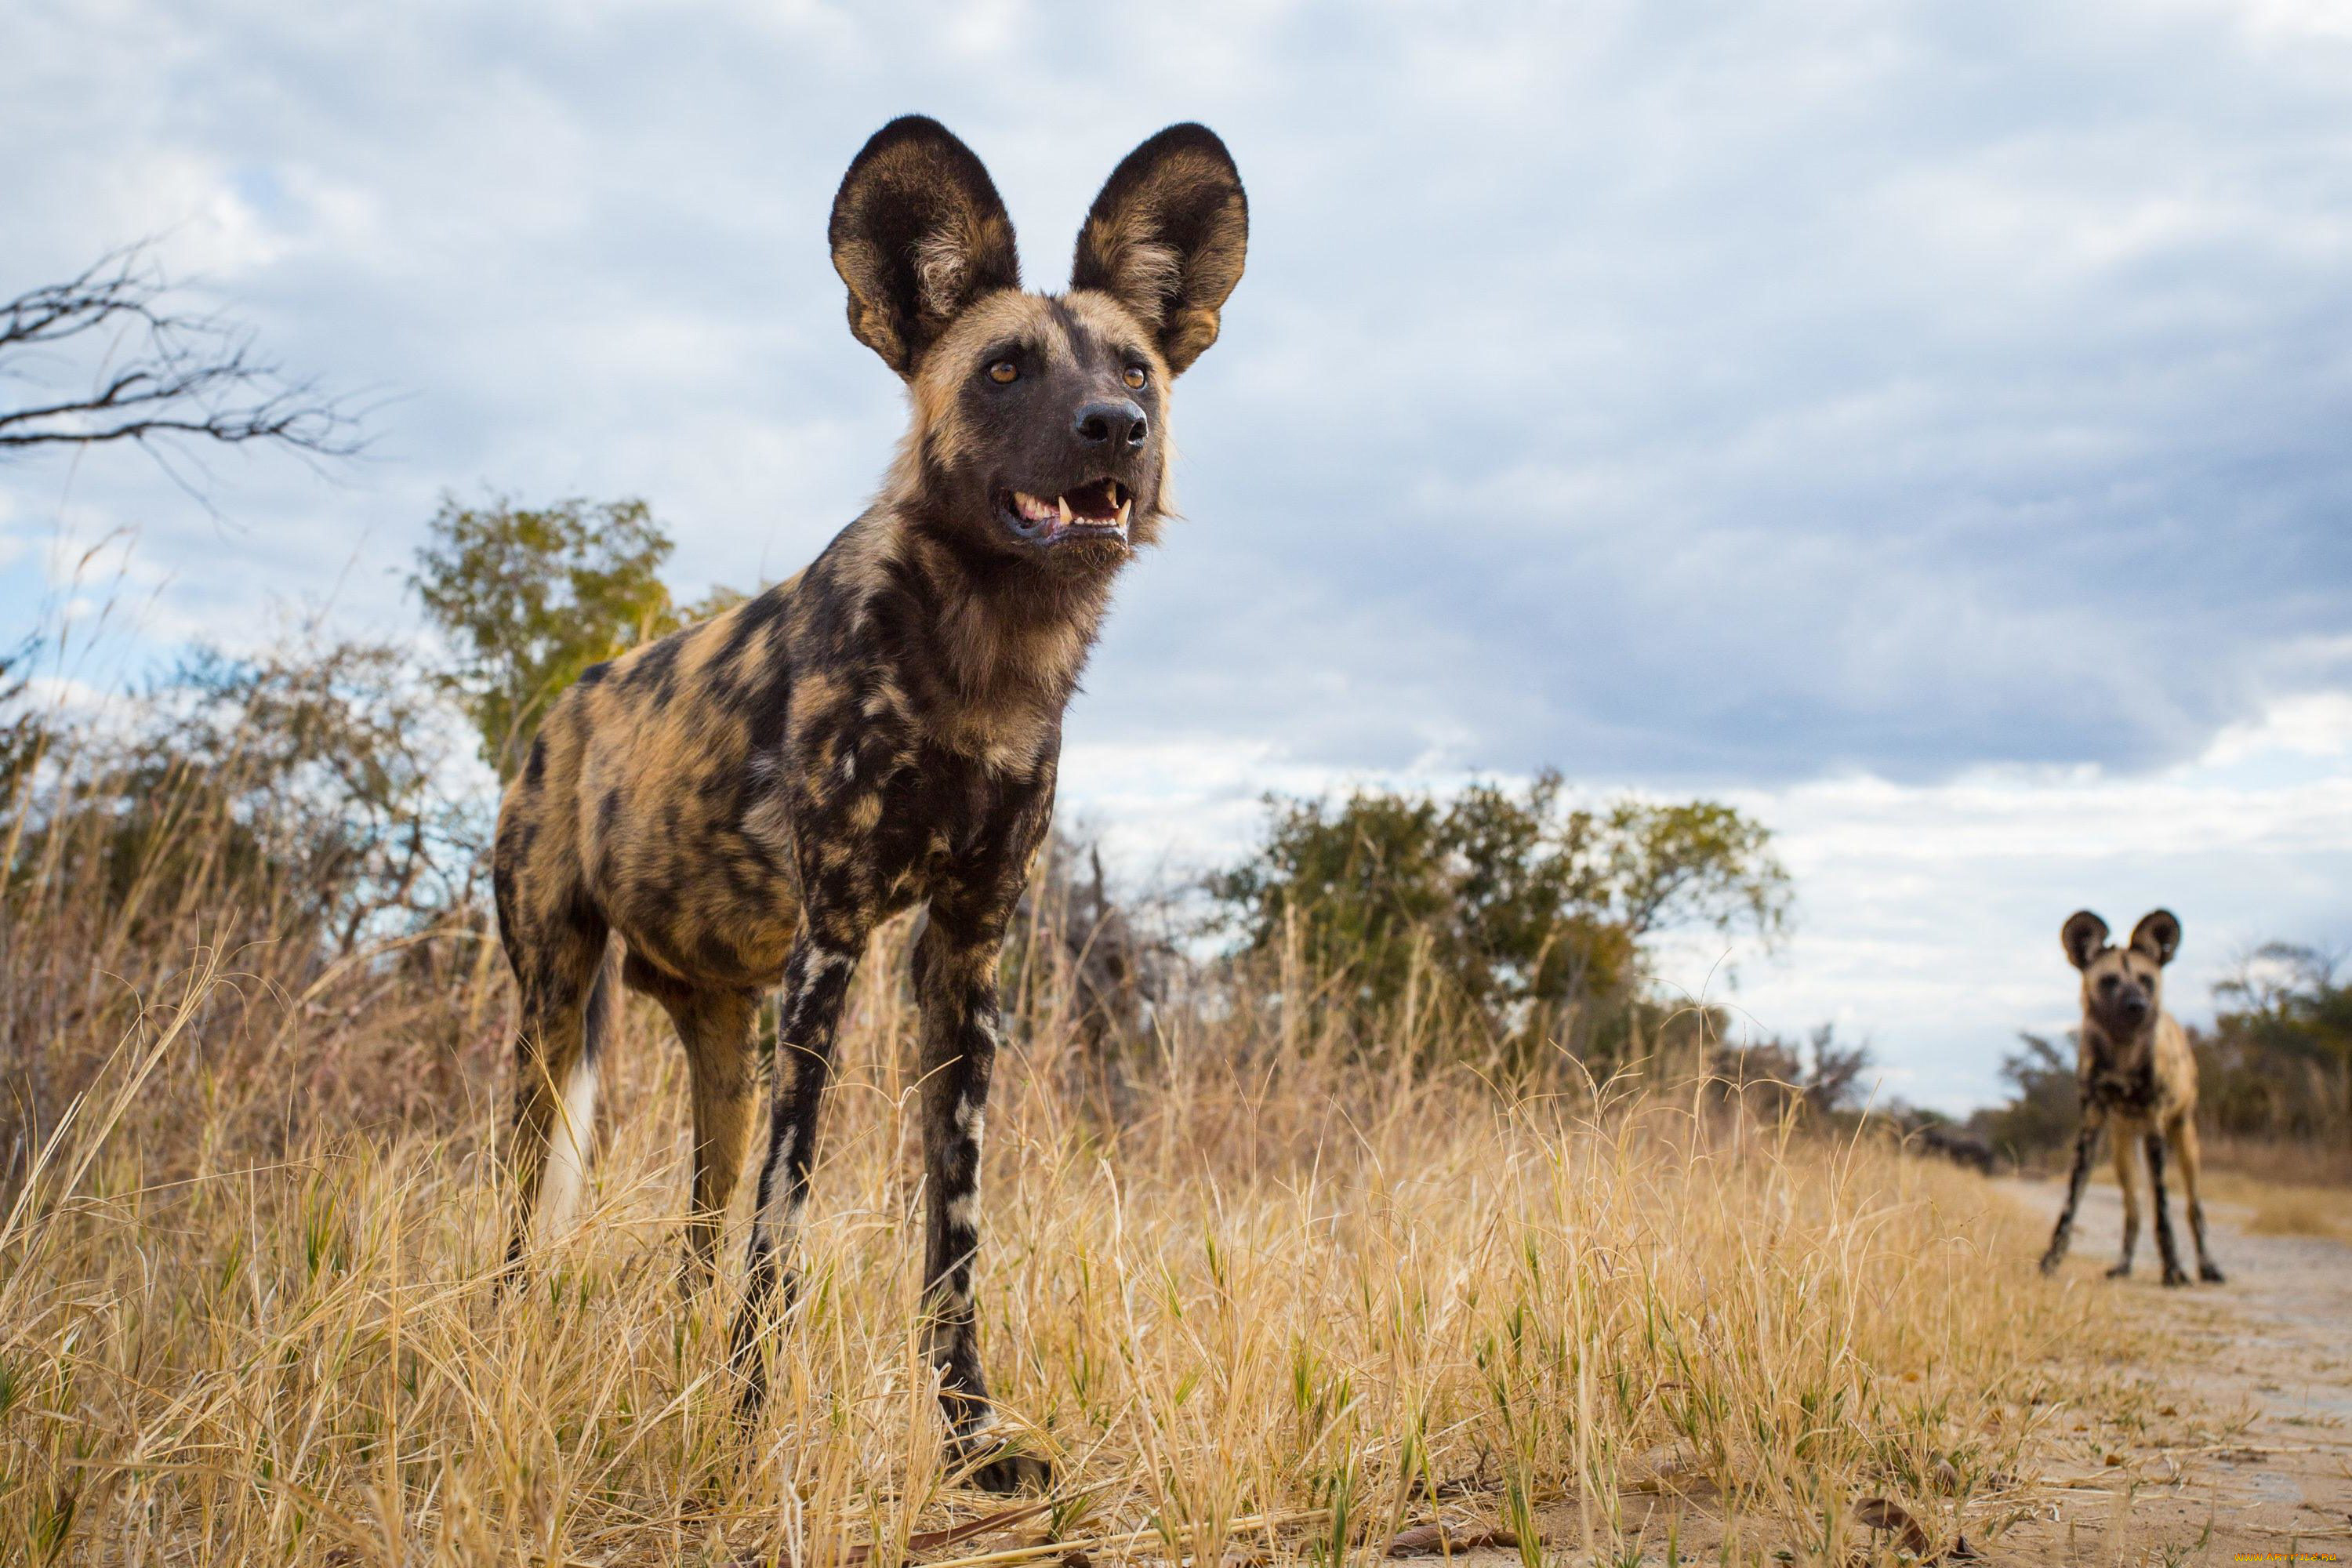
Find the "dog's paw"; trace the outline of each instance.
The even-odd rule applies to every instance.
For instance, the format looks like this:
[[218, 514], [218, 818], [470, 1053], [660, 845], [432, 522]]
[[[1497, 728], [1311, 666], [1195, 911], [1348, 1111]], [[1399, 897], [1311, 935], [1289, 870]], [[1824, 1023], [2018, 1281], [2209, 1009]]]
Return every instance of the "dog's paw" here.
[[736, 1393], [734, 1417], [738, 1426], [747, 1431], [759, 1425], [767, 1392], [766, 1368], [764, 1360], [754, 1346], [750, 1354], [740, 1354], [730, 1359], [730, 1373]]
[[2117, 1279], [2128, 1278], [2131, 1272], [2131, 1265], [2126, 1262], [2119, 1262], [2105, 1270], [2105, 1278], [2112, 1279]]
[[2223, 1272], [2215, 1265], [2209, 1261], [2200, 1263], [2200, 1279], [2207, 1283], [2219, 1284], [2226, 1283], [2226, 1278]]
[[2063, 1260], [2063, 1254], [2056, 1249], [2053, 1249], [2042, 1256], [2039, 1263], [2040, 1272], [2046, 1277], [2055, 1273]]
[[2166, 1287], [2183, 1287], [2191, 1283], [2191, 1279], [2187, 1273], [2177, 1266], [2168, 1266], [2164, 1271], [2162, 1282]]
[[1053, 1487], [1055, 1473], [1050, 1462], [1011, 1443], [988, 1441], [972, 1445], [966, 1455], [971, 1466], [966, 1476], [969, 1484], [992, 1494], [1003, 1495], [1025, 1491], [1045, 1492]]

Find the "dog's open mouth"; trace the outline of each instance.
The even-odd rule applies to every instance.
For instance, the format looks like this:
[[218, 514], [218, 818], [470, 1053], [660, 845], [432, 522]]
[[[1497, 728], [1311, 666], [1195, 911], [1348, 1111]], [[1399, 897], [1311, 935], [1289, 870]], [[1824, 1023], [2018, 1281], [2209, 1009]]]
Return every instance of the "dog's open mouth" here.
[[1117, 481], [1106, 478], [1047, 499], [1015, 489], [1003, 491], [999, 500], [1015, 534], [1033, 542], [1057, 544], [1090, 540], [1126, 543], [1133, 496]]

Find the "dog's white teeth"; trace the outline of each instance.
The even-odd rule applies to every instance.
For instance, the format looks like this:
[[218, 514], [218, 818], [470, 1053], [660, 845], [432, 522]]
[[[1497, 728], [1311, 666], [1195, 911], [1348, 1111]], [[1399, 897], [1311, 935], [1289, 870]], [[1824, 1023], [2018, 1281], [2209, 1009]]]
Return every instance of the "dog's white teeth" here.
[[1132, 504], [1131, 500], [1124, 500], [1119, 502], [1115, 520], [1118, 530], [1124, 535], [1128, 528]]
[[1059, 510], [1058, 519], [1060, 526], [1067, 527], [1072, 523], [1073, 514], [1066, 497], [1057, 498]]

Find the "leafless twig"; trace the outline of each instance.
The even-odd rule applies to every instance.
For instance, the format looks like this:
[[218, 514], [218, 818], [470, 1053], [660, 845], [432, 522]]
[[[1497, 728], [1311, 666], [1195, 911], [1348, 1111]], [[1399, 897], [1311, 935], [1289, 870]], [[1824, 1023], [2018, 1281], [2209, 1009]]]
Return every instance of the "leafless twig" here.
[[227, 445], [267, 443], [311, 458], [352, 458], [364, 447], [359, 419], [342, 398], [326, 394], [315, 380], [292, 378], [256, 350], [253, 331], [222, 316], [179, 309], [166, 279], [143, 243], [113, 251], [68, 281], [33, 289], [0, 304], [0, 380], [26, 389], [20, 401], [0, 398], [0, 463], [38, 447], [85, 447], [130, 441], [148, 449], [177, 479], [165, 448], [174, 442]]

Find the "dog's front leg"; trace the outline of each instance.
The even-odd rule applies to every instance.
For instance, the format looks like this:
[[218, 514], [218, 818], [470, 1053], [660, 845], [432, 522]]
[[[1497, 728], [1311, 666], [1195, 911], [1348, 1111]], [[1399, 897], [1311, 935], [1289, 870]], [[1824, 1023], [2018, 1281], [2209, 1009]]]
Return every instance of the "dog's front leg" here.
[[2082, 1112], [2065, 1200], [2048, 1247], [2039, 1265], [2045, 1275], [2054, 1272], [2063, 1261], [2070, 1246], [2073, 1227], [2100, 1132], [2105, 1121], [2105, 1109], [2086, 1099]]
[[915, 974], [920, 1004], [928, 1235], [924, 1265], [927, 1356], [941, 1376], [940, 1399], [955, 1457], [973, 1466], [972, 1479], [986, 1490], [1007, 1491], [1051, 1483], [1050, 1468], [1042, 1458], [1015, 1451], [992, 1432], [994, 1418], [979, 1351], [974, 1276], [979, 1238], [981, 1157], [988, 1095], [1001, 1033], [996, 973], [1003, 927], [1003, 916], [959, 916], [935, 904], [915, 954]]
[[761, 1341], [774, 1309], [791, 1304], [797, 1284], [786, 1260], [806, 1199], [818, 1142], [822, 1097], [833, 1065], [839, 1016], [862, 942], [821, 941], [805, 923], [786, 961], [783, 1001], [772, 1070], [770, 1141], [761, 1169], [750, 1246], [745, 1294], [734, 1331], [731, 1363], [742, 1381], [741, 1413], [754, 1415], [765, 1396], [765, 1368]]
[[2164, 1136], [2158, 1128], [2151, 1126], [2146, 1133], [2145, 1143], [2152, 1195], [2153, 1225], [2162, 1267], [2162, 1282], [2168, 1287], [2189, 1285], [2189, 1278], [2181, 1266], [2170, 1221], [2165, 1176], [2166, 1151]]

